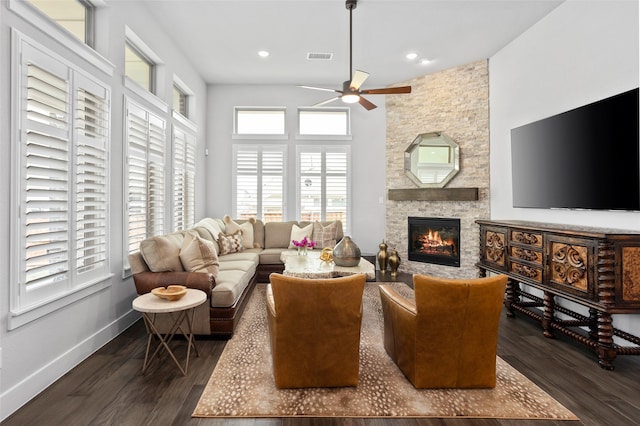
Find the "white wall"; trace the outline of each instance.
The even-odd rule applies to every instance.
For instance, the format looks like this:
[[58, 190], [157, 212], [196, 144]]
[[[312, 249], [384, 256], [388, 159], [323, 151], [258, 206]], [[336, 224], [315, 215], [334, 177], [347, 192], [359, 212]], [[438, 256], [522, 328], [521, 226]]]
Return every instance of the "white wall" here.
[[[123, 88], [125, 25], [130, 26], [165, 63], [159, 73], [163, 75], [158, 92], [169, 104], [174, 73], [195, 92], [197, 101], [194, 122], [199, 125], [198, 154], [204, 153], [206, 85], [159, 27], [154, 24], [147, 11], [135, 2], [110, 2], [97, 18], [100, 31], [98, 51], [116, 67], [112, 77], [105, 77], [112, 87], [111, 172], [110, 216], [111, 228], [109, 234], [111, 270], [113, 276], [107, 288], [11, 331], [7, 328], [9, 312], [9, 263], [16, 260], [10, 249], [9, 237], [0, 239], [0, 344], [2, 348], [0, 378], [0, 420], [5, 418], [92, 353], [125, 329], [139, 317], [130, 307], [136, 292], [131, 279], [122, 279], [123, 235]], [[16, 15], [7, 8], [8, 2], [1, 0], [0, 5], [0, 133], [1, 154], [0, 163], [0, 234], [7, 237], [11, 231], [10, 212], [16, 207], [11, 205], [10, 188], [11, 153], [10, 122], [10, 77], [12, 73], [10, 50], [10, 28], [15, 28], [74, 63], [83, 61], [38, 27]], [[201, 216], [204, 211], [204, 203], [200, 202], [205, 185], [199, 184], [196, 204], [197, 214]]]
[[[637, 1], [580, 1], [568, 0], [490, 59], [491, 207], [491, 219], [510, 219], [634, 230], [640, 230], [640, 212], [580, 211], [512, 208], [510, 129], [638, 87], [639, 83], [639, 13]], [[615, 326], [637, 334], [640, 329], [640, 315], [615, 317]]]
[[[250, 144], [264, 142], [259, 140], [232, 140], [234, 106], [278, 106], [287, 108], [286, 117], [288, 139], [267, 141], [276, 144], [286, 144], [289, 156], [287, 186], [291, 201], [295, 200], [295, 155], [296, 145], [317, 145], [321, 143], [351, 146], [352, 182], [352, 218], [350, 235], [364, 253], [376, 253], [380, 242], [384, 239], [385, 219], [384, 201], [386, 197], [385, 190], [385, 144], [386, 114], [384, 97], [373, 95], [368, 98], [379, 107], [368, 112], [358, 104], [351, 107], [351, 131], [354, 138], [350, 141], [329, 140], [331, 141], [296, 140], [297, 108], [311, 105], [332, 97], [331, 93], [299, 88], [294, 86], [228, 85], [209, 85], [208, 90], [208, 124], [207, 139], [209, 154], [206, 160], [207, 201], [206, 216], [221, 217], [231, 213], [232, 201], [231, 183], [232, 173], [232, 143]], [[294, 202], [286, 205], [286, 220], [296, 220]], [[326, 106], [344, 106], [343, 102], [337, 101]]]

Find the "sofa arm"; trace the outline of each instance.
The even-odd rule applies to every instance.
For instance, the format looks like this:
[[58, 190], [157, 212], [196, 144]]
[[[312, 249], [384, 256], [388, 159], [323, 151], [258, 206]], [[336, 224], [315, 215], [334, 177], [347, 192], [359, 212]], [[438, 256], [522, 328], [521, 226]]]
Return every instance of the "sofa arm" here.
[[150, 292], [153, 288], [160, 287], [164, 287], [170, 285], [183, 285], [189, 288], [203, 290], [209, 299], [212, 291], [216, 284], [213, 275], [209, 273], [197, 272], [140, 272], [133, 275], [134, 282], [138, 295]]

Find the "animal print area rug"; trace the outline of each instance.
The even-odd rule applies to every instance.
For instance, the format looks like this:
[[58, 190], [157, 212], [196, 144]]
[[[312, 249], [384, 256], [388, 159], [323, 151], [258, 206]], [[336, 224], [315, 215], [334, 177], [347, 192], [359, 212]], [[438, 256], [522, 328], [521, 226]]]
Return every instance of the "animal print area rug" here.
[[[265, 285], [257, 285], [240, 320], [235, 335], [227, 343], [194, 412], [192, 417], [379, 417], [495, 418], [577, 420], [575, 415], [504, 361], [497, 357], [497, 387], [492, 389], [456, 390], [416, 390], [385, 352], [383, 345], [382, 310], [377, 282], [365, 285], [360, 353], [360, 378], [358, 387], [331, 388], [277, 389], [274, 384], [265, 302]], [[389, 283], [405, 295], [412, 296], [413, 289], [403, 284]]]

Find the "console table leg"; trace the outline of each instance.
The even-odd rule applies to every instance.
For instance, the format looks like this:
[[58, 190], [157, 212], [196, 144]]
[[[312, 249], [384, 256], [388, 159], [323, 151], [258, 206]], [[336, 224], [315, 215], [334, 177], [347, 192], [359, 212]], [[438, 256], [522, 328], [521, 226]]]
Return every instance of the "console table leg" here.
[[554, 336], [550, 325], [554, 322], [554, 318], [555, 304], [554, 295], [548, 292], [544, 292], [543, 305], [543, 317], [542, 321], [543, 335], [548, 338], [553, 338]]
[[515, 303], [515, 298], [517, 293], [516, 286], [518, 286], [518, 282], [510, 278], [507, 280], [506, 291], [506, 295], [504, 303], [507, 311], [506, 313], [507, 317], [511, 318], [515, 318], [515, 312], [513, 306], [514, 301]]
[[589, 339], [593, 341], [597, 341], [598, 339], [598, 312], [597, 310], [593, 308], [589, 308], [589, 317], [588, 321], [589, 325]]
[[598, 326], [598, 343], [596, 351], [599, 359], [599, 365], [606, 370], [614, 370], [613, 362], [616, 357], [617, 353], [613, 343], [613, 327], [611, 314], [604, 312], [598, 312], [597, 324]]

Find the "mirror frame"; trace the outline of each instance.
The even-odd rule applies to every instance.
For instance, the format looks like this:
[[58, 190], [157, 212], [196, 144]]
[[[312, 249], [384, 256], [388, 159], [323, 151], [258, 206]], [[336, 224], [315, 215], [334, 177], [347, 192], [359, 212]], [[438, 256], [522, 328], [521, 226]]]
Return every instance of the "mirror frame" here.
[[[459, 171], [459, 145], [449, 137], [442, 131], [419, 134], [407, 148], [404, 155], [405, 162], [404, 167], [406, 176], [410, 178], [418, 187], [425, 188], [443, 188]], [[448, 164], [451, 168], [450, 172], [442, 178], [440, 182], [431, 183], [427, 182], [422, 182], [418, 176], [417, 171], [412, 169], [412, 155], [416, 154], [420, 147], [429, 147], [427, 146], [441, 147], [445, 146], [450, 148], [450, 160]]]

